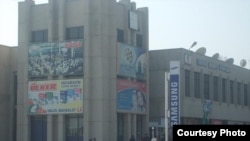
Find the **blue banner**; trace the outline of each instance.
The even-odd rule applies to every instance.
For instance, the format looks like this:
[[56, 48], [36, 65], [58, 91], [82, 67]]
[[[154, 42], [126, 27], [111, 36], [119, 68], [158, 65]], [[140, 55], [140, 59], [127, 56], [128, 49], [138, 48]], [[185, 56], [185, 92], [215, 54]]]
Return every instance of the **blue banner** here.
[[179, 77], [180, 73], [180, 62], [178, 61], [171, 61], [170, 64], [170, 84], [169, 82], [170, 88], [169, 102], [170, 120], [170, 127], [173, 127], [173, 125], [177, 125], [180, 124], [180, 85], [179, 87], [180, 83]]
[[124, 76], [141, 79], [145, 80], [146, 78], [147, 65], [146, 54], [146, 49], [135, 47], [125, 44], [119, 43], [118, 46], [118, 66], [117, 71], [118, 69], [118, 75]]

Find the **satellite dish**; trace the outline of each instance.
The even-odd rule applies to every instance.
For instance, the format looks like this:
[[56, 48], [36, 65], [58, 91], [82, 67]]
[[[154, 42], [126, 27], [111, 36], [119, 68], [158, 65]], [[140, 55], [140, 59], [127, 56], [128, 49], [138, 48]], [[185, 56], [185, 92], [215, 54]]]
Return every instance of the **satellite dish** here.
[[247, 63], [245, 59], [242, 59], [240, 62], [240, 66], [243, 67], [245, 67]]
[[202, 47], [198, 49], [197, 48], [196, 53], [201, 55], [205, 55], [206, 51], [206, 48], [204, 47]]
[[234, 59], [232, 58], [227, 59], [225, 62], [231, 64], [235, 63], [234, 62]]
[[214, 59], [218, 59], [219, 57], [219, 53], [215, 53], [212, 57]]

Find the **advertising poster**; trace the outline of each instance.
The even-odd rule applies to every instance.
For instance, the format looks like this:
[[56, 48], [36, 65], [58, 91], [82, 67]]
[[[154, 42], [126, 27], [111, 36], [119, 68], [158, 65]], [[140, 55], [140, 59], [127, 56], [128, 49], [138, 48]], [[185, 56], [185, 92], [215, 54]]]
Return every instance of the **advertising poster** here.
[[173, 127], [173, 125], [177, 125], [180, 124], [180, 82], [179, 78], [180, 72], [180, 62], [178, 61], [170, 61], [170, 84], [169, 82], [170, 88], [170, 108], [169, 106], [170, 114], [170, 126]]
[[141, 48], [135, 47], [130, 46], [126, 44], [119, 43], [118, 46], [118, 66], [117, 71], [118, 69], [118, 75], [141, 79], [145, 80], [146, 79], [147, 63], [146, 54], [146, 50]]
[[82, 75], [83, 73], [83, 44], [81, 40], [76, 41], [55, 42], [49, 43], [41, 43], [31, 44], [29, 48], [28, 58], [29, 66], [28, 71], [29, 77], [36, 77], [52, 75]]
[[146, 96], [147, 92], [146, 83], [139, 82], [122, 79], [117, 79], [117, 109], [120, 111], [130, 112], [141, 113], [145, 113], [147, 109], [147, 103]]
[[55, 114], [76, 113], [82, 113], [83, 111], [83, 80], [81, 79], [72, 79], [68, 80], [62, 80], [40, 81], [35, 81], [29, 82], [28, 89], [28, 113], [31, 114]]

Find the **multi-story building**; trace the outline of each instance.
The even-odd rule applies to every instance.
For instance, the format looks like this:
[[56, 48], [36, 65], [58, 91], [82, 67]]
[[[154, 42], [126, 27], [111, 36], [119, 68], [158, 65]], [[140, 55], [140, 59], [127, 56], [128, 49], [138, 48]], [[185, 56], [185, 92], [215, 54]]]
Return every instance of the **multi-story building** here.
[[16, 61], [17, 59], [17, 49], [16, 47], [12, 47], [1, 45], [0, 46], [0, 140], [15, 140], [16, 128], [16, 109], [14, 105], [16, 105], [17, 84], [17, 73], [16, 75], [17, 67]]
[[[168, 121], [168, 126], [171, 130], [173, 124], [250, 124], [250, 70], [244, 67], [245, 63], [243, 58], [241, 66], [234, 65], [234, 59], [230, 58], [226, 60], [220, 59], [219, 53], [215, 53], [212, 57], [206, 55], [206, 48], [201, 48], [194, 52], [183, 48], [178, 48], [176, 49], [156, 50], [150, 51], [149, 73], [150, 79], [150, 126], [155, 128], [156, 135], [164, 134], [165, 121]], [[169, 104], [165, 105], [165, 97], [168, 103]], [[168, 95], [167, 99], [165, 95]]]
[[105, 141], [128, 140], [132, 134], [137, 138], [141, 138], [143, 134], [147, 132], [148, 126], [148, 45], [148, 8], [136, 8], [136, 3], [126, 0], [122, 0], [118, 2], [115, 0], [50, 0], [44, 4], [36, 4], [31, 0], [26, 0], [19, 3], [18, 48], [18, 85], [17, 108], [17, 141], [86, 141], [91, 138], [95, 138], [99, 141]]

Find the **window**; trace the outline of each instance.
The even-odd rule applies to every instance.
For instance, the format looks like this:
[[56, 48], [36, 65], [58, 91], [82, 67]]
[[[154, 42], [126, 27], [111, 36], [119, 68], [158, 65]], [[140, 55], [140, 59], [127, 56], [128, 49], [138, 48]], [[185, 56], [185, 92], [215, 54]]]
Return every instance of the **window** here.
[[196, 98], [200, 98], [200, 73], [199, 72], [195, 72], [194, 75], [194, 97]]
[[75, 116], [70, 115], [66, 117], [66, 141], [83, 141], [83, 119], [82, 115], [73, 115]]
[[214, 76], [213, 79], [213, 88], [214, 86], [213, 90], [215, 91], [213, 91], [214, 95], [214, 100], [217, 101], [218, 101], [218, 77]]
[[185, 70], [185, 95], [188, 97], [190, 97], [190, 70]]
[[222, 81], [222, 102], [226, 102], [226, 79], [223, 78]]
[[47, 141], [47, 120], [46, 116], [31, 116], [31, 128], [30, 132], [32, 133], [30, 133], [31, 137], [31, 141]]
[[244, 84], [244, 105], [247, 106], [248, 104], [248, 85], [246, 84]]
[[209, 75], [208, 74], [204, 74], [204, 97], [205, 99], [209, 99]]
[[48, 30], [39, 30], [35, 31], [32, 31], [32, 33], [31, 38], [32, 36], [31, 42], [48, 42]]
[[124, 31], [120, 29], [117, 29], [117, 41], [120, 42], [124, 42]]
[[234, 91], [233, 93], [234, 89], [233, 87], [234, 83], [231, 79], [230, 81], [230, 103], [233, 104], [234, 103], [233, 99], [234, 101]]
[[142, 35], [138, 34], [136, 34], [136, 46], [138, 47], [142, 47], [143, 46], [142, 43]]
[[80, 27], [72, 27], [66, 28], [66, 40], [83, 39], [83, 35], [84, 31], [83, 26], [78, 26]]
[[240, 86], [241, 88], [241, 83], [239, 81], [237, 84], [237, 102], [239, 106], [241, 103], [241, 90]]

